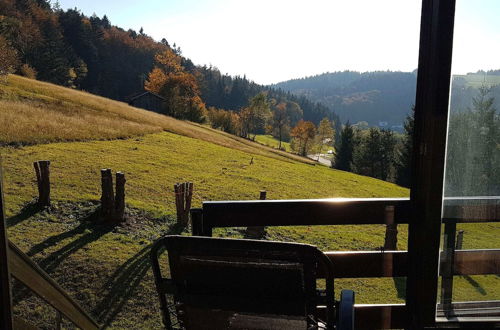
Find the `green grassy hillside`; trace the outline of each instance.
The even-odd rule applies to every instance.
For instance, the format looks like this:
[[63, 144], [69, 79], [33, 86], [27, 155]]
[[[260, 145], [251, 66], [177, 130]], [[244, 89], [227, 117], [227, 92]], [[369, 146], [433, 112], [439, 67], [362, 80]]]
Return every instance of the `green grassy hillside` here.
[[[273, 148], [278, 148], [280, 142], [271, 135], [256, 135], [255, 140], [257, 142], [264, 145], [269, 146]], [[291, 149], [290, 144], [291, 143], [282, 141], [282, 148], [288, 152], [291, 152]]]
[[124, 103], [82, 92], [47, 83], [29, 79], [14, 75], [8, 75], [7, 84], [0, 84], [0, 145], [25, 145], [67, 141], [79, 141], [120, 139], [163, 131], [168, 131], [254, 154], [267, 156], [282, 159], [282, 157], [312, 164], [310, 160], [271, 148], [267, 148], [248, 140], [200, 125], [176, 119], [149, 111], [132, 107]]
[[[200, 126], [130, 107], [120, 103], [50, 85], [11, 76], [8, 85], [1, 86], [0, 119], [16, 125], [19, 133], [2, 124], [0, 131], [9, 237], [32, 257], [104, 325], [111, 328], [158, 328], [160, 324], [159, 309], [148, 257], [149, 246], [157, 237], [169, 233], [181, 233], [174, 223], [174, 206], [173, 183], [185, 181], [195, 182], [194, 207], [199, 206], [202, 200], [256, 199], [261, 188], [267, 190], [269, 199], [345, 197], [393, 197], [408, 196], [408, 190], [383, 181], [305, 163], [302, 159], [274, 151], [267, 147]], [[384, 226], [321, 226], [313, 227], [272, 228], [268, 230], [268, 239], [313, 243], [323, 250], [375, 250], [384, 244]], [[126, 173], [127, 222], [113, 228], [100, 223], [96, 214], [100, 191], [100, 168], [109, 168]], [[356, 290], [358, 303], [381, 303], [402, 302], [404, 298], [404, 279], [350, 279], [337, 281], [337, 287], [348, 287]], [[15, 298], [16, 313], [36, 322], [43, 328], [53, 327], [54, 311], [16, 285]], [[32, 162], [41, 159], [51, 159], [53, 207], [41, 211], [34, 206], [36, 191]], [[480, 299], [491, 296], [490, 287], [500, 287], [499, 277], [473, 277], [458, 280], [457, 293]], [[27, 110], [35, 118], [56, 114], [82, 121], [78, 135], [72, 136], [71, 125], [64, 129], [64, 120], [45, 118], [45, 124], [25, 119], [26, 113], [2, 106], [10, 102]], [[86, 122], [97, 114], [124, 123], [107, 135], [100, 121], [95, 126], [88, 126]], [[465, 248], [481, 246], [484, 234], [477, 225], [466, 228]], [[219, 236], [241, 237], [242, 233], [237, 228], [216, 231]], [[398, 247], [405, 250], [407, 242], [406, 227], [401, 227]], [[496, 223], [488, 231], [495, 233]], [[46, 130], [54, 124], [55, 130]], [[74, 114], [73, 107], [80, 109]]]

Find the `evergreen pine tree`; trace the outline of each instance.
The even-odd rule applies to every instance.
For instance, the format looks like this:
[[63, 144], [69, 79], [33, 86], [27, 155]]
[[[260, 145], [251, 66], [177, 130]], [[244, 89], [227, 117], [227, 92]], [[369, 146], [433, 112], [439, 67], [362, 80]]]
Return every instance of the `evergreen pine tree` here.
[[404, 124], [404, 130], [405, 130], [402, 144], [398, 151], [398, 156], [396, 160], [396, 184], [406, 187], [410, 187], [411, 181], [411, 166], [412, 158], [413, 142], [414, 120], [413, 109], [412, 114], [408, 115]]
[[355, 137], [353, 128], [348, 121], [343, 128], [341, 132], [340, 139], [337, 148], [334, 160], [332, 163], [332, 167], [341, 170], [347, 171], [351, 171], [351, 168], [353, 159], [354, 141]]
[[380, 144], [380, 179], [387, 181], [391, 176], [392, 170], [394, 165], [395, 157], [395, 152], [396, 140], [392, 131], [388, 130], [381, 130]]
[[500, 122], [494, 106], [494, 98], [489, 96], [490, 88], [483, 86], [479, 88], [478, 95], [472, 99], [473, 107], [464, 112], [452, 113], [450, 117], [447, 160], [445, 194], [449, 196], [485, 196], [498, 194], [498, 190], [500, 186], [500, 177], [498, 169], [500, 165], [500, 150], [498, 146], [500, 141]]

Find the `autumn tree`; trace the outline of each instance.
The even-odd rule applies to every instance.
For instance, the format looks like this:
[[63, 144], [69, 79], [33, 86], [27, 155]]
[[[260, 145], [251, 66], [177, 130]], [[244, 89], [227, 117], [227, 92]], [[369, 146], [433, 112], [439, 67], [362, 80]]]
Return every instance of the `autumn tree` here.
[[240, 116], [242, 128], [242, 135], [249, 138], [252, 133], [253, 135], [252, 139], [255, 139], [255, 137], [259, 132], [263, 132], [270, 115], [270, 106], [265, 93], [261, 92], [250, 99], [248, 107], [243, 108], [240, 112]]
[[0, 36], [0, 77], [5, 76], [10, 73], [14, 73], [19, 63], [18, 55], [16, 50], [10, 46], [6, 39]]
[[300, 105], [297, 102], [289, 101], [287, 102], [286, 103], [286, 113], [290, 121], [289, 125], [292, 126], [296, 126], [299, 120], [303, 118], [304, 116], [304, 112]]
[[162, 96], [166, 99], [166, 113], [174, 117], [199, 122], [203, 121], [206, 110], [205, 105], [200, 96], [200, 91], [197, 79], [193, 73], [187, 72], [181, 64], [181, 57], [171, 50], [168, 50], [156, 55], [155, 60], [156, 66], [150, 73], [145, 85], [146, 90], [156, 93]]
[[335, 133], [335, 131], [332, 124], [329, 119], [325, 117], [321, 121], [318, 127], [317, 137], [318, 141], [319, 151], [320, 155], [325, 145], [332, 145], [334, 141]]
[[282, 150], [282, 143], [285, 131], [289, 130], [289, 125], [288, 127], [290, 121], [287, 112], [287, 105], [285, 102], [281, 102], [274, 107], [272, 117], [271, 124], [272, 130], [274, 134], [279, 140], [279, 144], [278, 148]]
[[305, 157], [313, 144], [316, 133], [316, 127], [312, 122], [308, 121], [300, 120], [294, 128], [292, 129], [290, 134], [293, 138], [292, 144], [292, 148], [296, 151], [301, 155]]
[[239, 121], [239, 115], [233, 111], [224, 110], [222, 109], [218, 109], [214, 107], [209, 107], [207, 111], [207, 115], [209, 120], [209, 122], [212, 128], [220, 129], [226, 132], [233, 134], [239, 134], [240, 126], [238, 123]]

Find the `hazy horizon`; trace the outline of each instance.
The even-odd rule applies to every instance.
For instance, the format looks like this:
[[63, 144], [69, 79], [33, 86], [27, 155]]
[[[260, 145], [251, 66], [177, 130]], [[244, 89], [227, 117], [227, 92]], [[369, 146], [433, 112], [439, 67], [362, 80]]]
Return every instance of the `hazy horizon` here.
[[[62, 9], [79, 8], [87, 17], [95, 13], [101, 17], [106, 14], [113, 25], [138, 31], [142, 27], [145, 33], [157, 40], [166, 38], [171, 45], [175, 44], [180, 47], [184, 55], [198, 65], [211, 65], [217, 67], [224, 74], [244, 76], [260, 84], [269, 85], [283, 81], [339, 71], [396, 71], [411, 72], [418, 67], [418, 55], [421, 2], [410, 0], [387, 0], [381, 1], [357, 0], [348, 2], [319, 0], [309, 2], [277, 0], [273, 1], [185, 0], [162, 1], [152, 0], [140, 3], [130, 0], [124, 0], [119, 3], [90, 0], [59, 0]], [[500, 36], [500, 25], [495, 16], [496, 8], [500, 9], [500, 1], [486, 0], [478, 4], [462, 0], [457, 2], [455, 50], [453, 62], [453, 73], [459, 74], [499, 68], [500, 46], [494, 43]], [[489, 54], [474, 53], [476, 49], [484, 48], [485, 42], [491, 45]]]

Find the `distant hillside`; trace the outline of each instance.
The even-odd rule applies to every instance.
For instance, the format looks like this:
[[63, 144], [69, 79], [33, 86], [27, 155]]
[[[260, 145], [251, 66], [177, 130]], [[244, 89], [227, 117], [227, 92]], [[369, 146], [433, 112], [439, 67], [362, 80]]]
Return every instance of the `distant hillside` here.
[[488, 71], [480, 71], [473, 73], [469, 73], [465, 75], [457, 75], [453, 76], [451, 103], [451, 108], [452, 112], [462, 112], [472, 107], [472, 100], [478, 93], [478, 88], [483, 85], [491, 87], [490, 96], [494, 98], [494, 106], [497, 110], [497, 112], [500, 111], [500, 70], [492, 70]]
[[[352, 123], [366, 121], [371, 126], [392, 127], [398, 131], [415, 101], [416, 85], [416, 72], [367, 72], [363, 73], [352, 71], [326, 73], [314, 76], [286, 81], [272, 86], [297, 95], [308, 97], [313, 101], [322, 103], [336, 112], [344, 123], [347, 119]], [[500, 109], [500, 70], [480, 71], [463, 75], [457, 75], [453, 77], [451, 111], [463, 111], [471, 106], [472, 97], [476, 95], [479, 87], [484, 84], [492, 88], [491, 94], [495, 99], [495, 108]]]
[[297, 95], [305, 96], [313, 101], [321, 103], [333, 109], [343, 122], [349, 121], [355, 123], [365, 120], [371, 126], [393, 127], [395, 129], [399, 129], [414, 103], [416, 84], [416, 73], [402, 72], [369, 72], [363, 73], [352, 71], [326, 73], [306, 78], [290, 80], [272, 86]]

